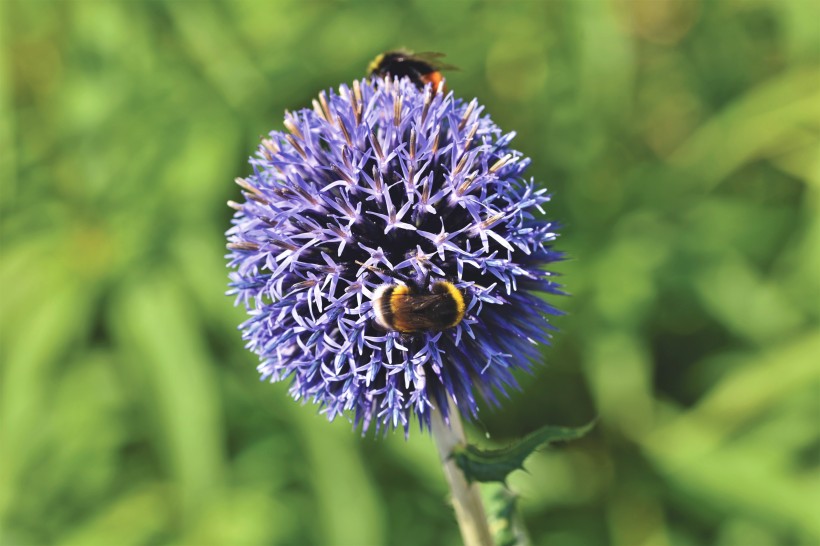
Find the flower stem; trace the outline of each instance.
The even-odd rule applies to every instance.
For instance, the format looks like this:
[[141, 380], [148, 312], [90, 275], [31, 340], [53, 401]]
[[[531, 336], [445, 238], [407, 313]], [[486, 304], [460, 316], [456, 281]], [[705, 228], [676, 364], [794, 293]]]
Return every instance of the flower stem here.
[[431, 418], [431, 429], [452, 495], [452, 500], [463, 541], [465, 546], [493, 546], [493, 542], [479, 490], [478, 484], [468, 484], [462, 472], [450, 456], [454, 447], [466, 444], [466, 438], [458, 410], [451, 401], [449, 411], [449, 425], [443, 421], [441, 411], [433, 411]]

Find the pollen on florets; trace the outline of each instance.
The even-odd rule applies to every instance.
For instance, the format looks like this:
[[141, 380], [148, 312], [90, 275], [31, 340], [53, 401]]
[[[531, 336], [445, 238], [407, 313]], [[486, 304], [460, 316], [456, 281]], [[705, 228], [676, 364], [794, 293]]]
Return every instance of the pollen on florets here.
[[[523, 175], [530, 161], [509, 146], [514, 134], [501, 132], [475, 100], [466, 102], [427, 86], [421, 90], [410, 81], [375, 78], [321, 93], [311, 109], [285, 114], [285, 132], [272, 131], [250, 161], [253, 174], [237, 179], [245, 201], [228, 203], [236, 210], [229, 236], [230, 293], [247, 309], [249, 318], [240, 326], [247, 348], [259, 355], [262, 379], [289, 381], [293, 398], [314, 401], [331, 420], [344, 413], [365, 431], [371, 426], [408, 429], [414, 419], [427, 429], [432, 411], [448, 412], [448, 397], [467, 418], [477, 415], [477, 392], [492, 404], [509, 387], [518, 387], [512, 371], [529, 368], [539, 355], [538, 343], [548, 342], [549, 316], [558, 312], [538, 296], [539, 292], [560, 293], [546, 265], [561, 258], [552, 247], [556, 235], [554, 223], [541, 218], [548, 195]], [[372, 297], [376, 288], [399, 277], [421, 283], [450, 282], [464, 295], [465, 316], [452, 328], [408, 334], [384, 329], [375, 323]]]

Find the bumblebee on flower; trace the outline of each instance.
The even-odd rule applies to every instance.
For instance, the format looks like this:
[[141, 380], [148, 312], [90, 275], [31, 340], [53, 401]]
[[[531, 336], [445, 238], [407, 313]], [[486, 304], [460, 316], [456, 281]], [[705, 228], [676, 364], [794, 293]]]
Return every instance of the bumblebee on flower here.
[[261, 376], [272, 381], [288, 380], [293, 397], [317, 402], [330, 419], [349, 411], [356, 425], [408, 429], [414, 416], [423, 428], [430, 427], [430, 411], [447, 412], [450, 398], [465, 416], [476, 416], [476, 391], [492, 404], [507, 387], [518, 387], [511, 371], [528, 368], [539, 355], [538, 343], [548, 342], [548, 315], [557, 313], [536, 292], [560, 292], [544, 266], [561, 258], [551, 246], [556, 236], [554, 224], [535, 215], [550, 198], [523, 175], [530, 161], [509, 147], [513, 133], [502, 134], [475, 99], [467, 103], [428, 84], [420, 88], [410, 79], [378, 76], [319, 95], [311, 109], [285, 115], [287, 133], [274, 131], [251, 160], [253, 175], [238, 180], [246, 200], [229, 204], [237, 210], [229, 233], [231, 292], [248, 309], [249, 319], [240, 326], [248, 348], [259, 355]]

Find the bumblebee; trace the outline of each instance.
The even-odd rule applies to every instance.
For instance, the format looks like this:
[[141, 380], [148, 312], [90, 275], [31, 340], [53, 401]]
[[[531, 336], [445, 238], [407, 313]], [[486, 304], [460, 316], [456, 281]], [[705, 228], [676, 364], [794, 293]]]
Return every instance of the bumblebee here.
[[438, 88], [443, 79], [441, 69], [456, 69], [456, 67], [439, 61], [445, 54], [432, 52], [415, 53], [401, 49], [383, 53], [377, 56], [368, 66], [368, 75], [385, 77], [389, 75], [397, 78], [408, 77], [418, 88], [423, 88], [425, 84], [431, 83], [434, 91]]
[[463, 294], [455, 285], [447, 281], [436, 281], [428, 291], [416, 286], [400, 284], [385, 284], [378, 287], [374, 292], [372, 300], [376, 324], [386, 330], [397, 331], [404, 334], [444, 330], [458, 325], [464, 317], [466, 307]]

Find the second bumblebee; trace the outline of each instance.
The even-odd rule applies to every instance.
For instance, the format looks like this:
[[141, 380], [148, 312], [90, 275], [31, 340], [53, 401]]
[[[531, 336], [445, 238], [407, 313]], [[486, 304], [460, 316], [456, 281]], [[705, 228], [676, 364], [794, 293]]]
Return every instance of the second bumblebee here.
[[399, 78], [408, 77], [417, 87], [421, 88], [428, 83], [432, 84], [434, 92], [443, 80], [441, 69], [456, 69], [456, 67], [439, 61], [445, 54], [432, 52], [415, 53], [401, 49], [386, 52], [377, 56], [368, 66], [368, 75], [384, 77], [390, 76]]

